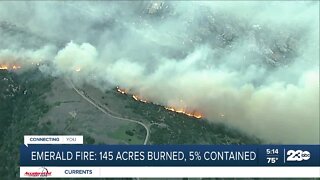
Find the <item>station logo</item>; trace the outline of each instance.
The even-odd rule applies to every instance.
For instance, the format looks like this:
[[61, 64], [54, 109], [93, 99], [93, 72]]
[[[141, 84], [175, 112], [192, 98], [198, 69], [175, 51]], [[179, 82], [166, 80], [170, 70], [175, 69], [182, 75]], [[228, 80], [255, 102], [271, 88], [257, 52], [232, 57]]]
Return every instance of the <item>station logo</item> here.
[[311, 156], [310, 152], [309, 151], [295, 150], [288, 150], [287, 153], [287, 161], [300, 161], [309, 160]]

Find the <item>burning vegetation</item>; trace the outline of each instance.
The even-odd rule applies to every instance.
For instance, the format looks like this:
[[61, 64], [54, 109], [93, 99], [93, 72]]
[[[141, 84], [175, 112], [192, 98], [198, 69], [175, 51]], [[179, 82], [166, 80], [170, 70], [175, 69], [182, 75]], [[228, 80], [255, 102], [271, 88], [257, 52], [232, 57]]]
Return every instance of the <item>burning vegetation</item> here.
[[127, 94], [128, 93], [127, 90], [123, 89], [119, 87], [116, 87], [117, 91], [122, 94]]
[[[171, 111], [182, 114], [199, 119], [203, 118], [203, 117], [202, 113], [194, 110], [193, 111], [189, 111], [183, 108], [168, 107], [164, 106], [165, 109]], [[140, 96], [136, 95], [132, 95], [132, 97], [134, 100], [139, 101], [145, 103], [151, 103], [146, 100], [141, 98]], [[129, 91], [125, 89], [118, 87], [116, 88], [118, 92], [125, 95], [129, 95]]]
[[167, 110], [179, 113], [184, 114], [188, 116], [198, 118], [196, 119], [201, 119], [203, 117], [202, 113], [198, 112], [194, 110], [195, 111], [189, 111], [185, 109], [181, 108], [167, 107], [164, 108], [167, 109]]
[[16, 70], [21, 68], [21, 66], [19, 65], [12, 65], [4, 64], [0, 64], [0, 70]]

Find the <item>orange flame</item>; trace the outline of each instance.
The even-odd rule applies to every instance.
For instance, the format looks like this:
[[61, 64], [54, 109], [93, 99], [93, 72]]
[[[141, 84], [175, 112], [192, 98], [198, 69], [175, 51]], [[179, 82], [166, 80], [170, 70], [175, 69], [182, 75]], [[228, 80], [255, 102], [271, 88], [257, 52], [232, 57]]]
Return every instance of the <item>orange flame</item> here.
[[5, 65], [0, 65], [0, 70], [7, 70], [9, 68]]
[[19, 65], [12, 65], [0, 64], [0, 70], [16, 70], [21, 68], [21, 66]]
[[[198, 112], [199, 111], [194, 111], [190, 112], [185, 110], [186, 109], [180, 109], [172, 107], [163, 107], [166, 109], [170, 111], [171, 111], [182, 114], [192, 117], [199, 119], [203, 118], [203, 117], [202, 113]], [[149, 103], [149, 102], [136, 95], [132, 95], [132, 97], [134, 100], [139, 101], [145, 103]], [[126, 95], [128, 94], [128, 90], [117, 87], [116, 86], [117, 91], [122, 94], [126, 94]]]
[[133, 99], [137, 100], [135, 101], [140, 101], [144, 103], [149, 103], [145, 100], [144, 100], [138, 96], [136, 95], [132, 95]]
[[22, 67], [18, 65], [14, 65], [13, 64], [12, 69], [17, 70], [15, 69], [20, 69]]
[[192, 117], [199, 119], [203, 118], [203, 117], [202, 113], [198, 112], [199, 111], [194, 111], [190, 112], [183, 109], [179, 109], [172, 107], [165, 107], [165, 109], [175, 112], [186, 115]]
[[122, 94], [127, 94], [127, 90], [117, 87], [116, 87], [118, 92], [120, 92]]
[[[142, 101], [140, 102], [149, 103], [147, 101], [136, 95], [132, 95], [132, 98], [137, 101]], [[122, 94], [128, 94], [128, 90], [117, 87], [116, 87], [118, 92], [120, 92]]]

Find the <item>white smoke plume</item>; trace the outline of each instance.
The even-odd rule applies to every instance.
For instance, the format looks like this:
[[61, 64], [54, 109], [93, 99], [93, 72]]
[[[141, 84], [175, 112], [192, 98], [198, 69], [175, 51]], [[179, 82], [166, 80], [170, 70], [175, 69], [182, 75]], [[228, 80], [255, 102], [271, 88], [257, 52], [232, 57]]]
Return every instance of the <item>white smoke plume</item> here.
[[158, 1], [148, 2], [70, 2], [0, 2], [0, 21], [7, 23], [1, 27], [6, 27], [10, 24], [15, 24], [17, 29], [23, 29], [31, 33], [25, 43], [21, 43], [22, 39], [27, 37], [8, 33], [0, 33], [0, 38], [4, 42], [0, 47], [0, 62], [9, 61], [5, 58], [7, 53], [14, 59], [43, 59], [48, 65], [39, 67], [43, 72], [58, 76], [67, 76], [79, 83], [87, 83], [103, 89], [119, 86], [149, 101], [168, 106], [202, 112], [208, 121], [221, 122], [272, 143], [319, 143], [319, 2], [217, 2], [162, 2]]

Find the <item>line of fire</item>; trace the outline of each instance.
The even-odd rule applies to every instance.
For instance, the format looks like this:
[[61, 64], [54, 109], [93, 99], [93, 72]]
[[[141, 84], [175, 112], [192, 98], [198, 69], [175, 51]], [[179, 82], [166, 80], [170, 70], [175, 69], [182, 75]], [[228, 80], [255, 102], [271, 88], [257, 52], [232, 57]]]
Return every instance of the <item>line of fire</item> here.
[[[190, 112], [182, 108], [168, 107], [164, 106], [164, 108], [170, 111], [171, 111], [182, 114], [199, 119], [203, 118], [203, 114], [199, 112], [194, 110], [195, 111], [190, 111]], [[132, 97], [134, 100], [139, 101], [145, 103], [151, 103], [146, 100], [142, 98], [137, 95], [134, 95], [133, 93]], [[116, 88], [119, 93], [126, 95], [130, 95], [128, 90], [118, 87]]]
[[[194, 110], [195, 111], [188, 111], [182, 108], [169, 107], [165, 106], [164, 107], [165, 109], [171, 111], [189, 116], [189, 117], [193, 117], [199, 119], [203, 118], [203, 114], [199, 112]], [[20, 65], [12, 64], [14, 65], [4, 64], [0, 64], [0, 70], [16, 70], [21, 69], [21, 67]], [[145, 103], [151, 103], [146, 100], [142, 98], [137, 95], [131, 94], [133, 95], [131, 95], [134, 100], [139, 101]], [[118, 87], [116, 88], [119, 93], [126, 95], [130, 95], [128, 91], [128, 90]], [[77, 72], [81, 71], [81, 67], [80, 69], [79, 67], [74, 70]]]

